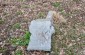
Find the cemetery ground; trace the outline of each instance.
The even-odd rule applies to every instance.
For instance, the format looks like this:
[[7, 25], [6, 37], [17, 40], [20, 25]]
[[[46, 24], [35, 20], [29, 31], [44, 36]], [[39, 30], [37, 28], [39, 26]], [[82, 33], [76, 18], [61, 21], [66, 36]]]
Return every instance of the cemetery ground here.
[[[85, 55], [85, 0], [0, 0], [0, 55]], [[30, 35], [31, 35], [29, 32], [28, 28], [30, 24], [31, 21], [35, 19], [40, 19], [45, 18], [49, 10], [52, 10], [60, 13], [63, 17], [64, 18], [65, 18], [67, 22], [65, 23], [60, 23], [56, 21], [58, 20], [54, 19], [55, 34], [53, 34], [52, 39], [52, 51], [50, 52], [38, 51], [34, 51], [28, 52], [27, 50], [27, 46], [30, 40], [28, 39], [30, 39]]]

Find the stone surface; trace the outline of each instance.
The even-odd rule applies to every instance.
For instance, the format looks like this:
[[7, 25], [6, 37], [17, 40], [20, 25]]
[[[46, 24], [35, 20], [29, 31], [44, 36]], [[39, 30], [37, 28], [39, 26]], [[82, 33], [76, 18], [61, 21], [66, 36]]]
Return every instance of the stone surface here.
[[[55, 31], [53, 25], [52, 27], [52, 22], [50, 20], [46, 19], [39, 19], [31, 21], [31, 23], [29, 27], [29, 30], [31, 34], [30, 39], [29, 45], [28, 45], [27, 49], [28, 51], [33, 50], [37, 50], [50, 51], [51, 49], [51, 37], [52, 35]], [[49, 18], [50, 18], [50, 17], [49, 16]], [[51, 16], [51, 18], [52, 18], [52, 17]]]

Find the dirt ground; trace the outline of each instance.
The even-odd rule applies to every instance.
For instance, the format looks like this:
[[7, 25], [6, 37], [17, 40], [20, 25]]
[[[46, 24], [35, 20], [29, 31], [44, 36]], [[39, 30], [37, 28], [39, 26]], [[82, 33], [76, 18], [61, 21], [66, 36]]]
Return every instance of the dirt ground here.
[[[0, 55], [85, 55], [85, 0], [0, 0]], [[16, 46], [9, 42], [9, 39], [14, 38], [24, 37], [22, 36], [26, 33], [24, 32], [29, 30], [28, 29], [30, 23], [33, 19], [44, 18], [45, 18], [49, 10], [52, 10], [60, 13], [67, 21], [66, 23], [57, 23], [55, 18], [54, 22], [54, 26], [56, 31], [52, 38], [52, 51], [50, 52], [38, 51], [34, 51], [28, 52], [26, 49], [27, 46], [18, 46], [18, 45]]]

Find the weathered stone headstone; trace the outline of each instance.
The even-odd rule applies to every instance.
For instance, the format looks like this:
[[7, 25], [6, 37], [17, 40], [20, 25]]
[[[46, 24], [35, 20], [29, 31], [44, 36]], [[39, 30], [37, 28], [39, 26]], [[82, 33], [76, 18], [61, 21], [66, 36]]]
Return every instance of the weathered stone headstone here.
[[33, 50], [37, 50], [50, 51], [51, 49], [51, 37], [54, 32], [55, 32], [54, 28], [52, 24], [52, 20], [53, 12], [55, 11], [50, 11], [47, 16], [46, 19], [39, 19], [31, 21], [31, 25], [30, 23], [29, 30], [31, 34], [30, 39], [30, 40], [29, 44], [27, 48], [28, 51]]

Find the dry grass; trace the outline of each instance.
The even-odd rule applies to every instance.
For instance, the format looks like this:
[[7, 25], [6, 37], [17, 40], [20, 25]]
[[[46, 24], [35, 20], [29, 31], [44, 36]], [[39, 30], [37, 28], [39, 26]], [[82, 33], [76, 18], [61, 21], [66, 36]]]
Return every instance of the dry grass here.
[[[26, 50], [26, 46], [22, 46], [20, 47], [22, 48], [17, 48], [21, 46], [16, 46], [15, 47], [10, 43], [5, 40], [8, 40], [13, 37], [21, 37], [26, 33], [23, 31], [28, 31], [28, 27], [30, 23], [31, 20], [39, 18], [44, 18], [47, 13], [49, 10], [53, 10], [60, 13], [65, 20], [66, 18], [67, 22], [65, 23], [60, 23], [56, 22], [56, 19], [54, 19], [54, 24], [56, 31], [57, 32], [53, 35], [52, 40], [52, 53], [51, 51], [50, 55], [85, 55], [85, 7], [84, 9], [85, 5], [85, 1], [83, 0], [58, 0], [58, 2], [55, 0], [42, 0], [44, 1], [40, 0], [0, 0], [0, 47], [1, 45], [0, 50], [0, 54], [7, 55], [11, 54], [13, 55], [13, 52], [16, 52], [17, 49], [22, 49], [22, 50], [24, 49], [23, 53], [24, 55], [28, 55], [30, 53], [28, 52]], [[21, 28], [12, 29], [14, 28], [12, 28], [14, 24], [17, 24], [15, 23], [19, 23]], [[37, 55], [40, 53], [42, 55], [45, 55], [49, 53], [43, 52], [42, 53], [40, 52], [36, 52]], [[7, 48], [6, 50], [5, 52], [3, 49], [3, 48]], [[31, 52], [31, 55], [35, 53], [35, 51], [33, 52]], [[6, 47], [10, 47], [8, 48]]]

